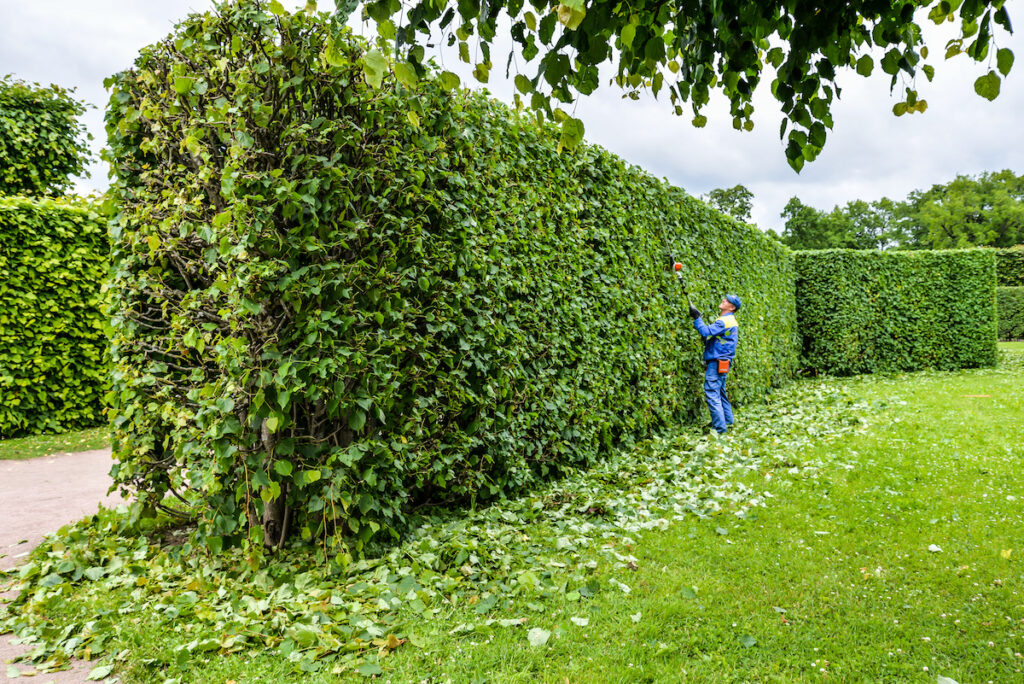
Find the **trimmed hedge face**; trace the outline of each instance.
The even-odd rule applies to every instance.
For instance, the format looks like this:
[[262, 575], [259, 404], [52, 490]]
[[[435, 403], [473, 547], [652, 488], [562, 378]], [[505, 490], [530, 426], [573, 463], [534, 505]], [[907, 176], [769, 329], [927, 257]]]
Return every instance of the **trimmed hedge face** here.
[[307, 538], [361, 544], [385, 530], [397, 533], [414, 506], [492, 498], [602, 457], [608, 450], [702, 415], [700, 342], [690, 323], [676, 279], [667, 271], [666, 252], [671, 248], [689, 268], [696, 303], [710, 313], [726, 291], [742, 296], [740, 351], [731, 388], [739, 404], [789, 379], [797, 363], [792, 258], [785, 248], [596, 147], [558, 154], [552, 129], [540, 131], [498, 103], [464, 92], [448, 92], [429, 76], [411, 93], [387, 76], [381, 89], [369, 88], [357, 63], [365, 47], [346, 32], [321, 55], [328, 29], [303, 14], [270, 18], [246, 5], [231, 5], [215, 16], [190, 17], [169, 40], [144, 50], [134, 70], [116, 76], [107, 119], [117, 178], [111, 191], [121, 208], [115, 220], [114, 407], [119, 481], [159, 499], [169, 487], [184, 492], [202, 516], [201, 531], [212, 548], [241, 539], [267, 543], [275, 508], [286, 502], [291, 528]]
[[998, 287], [996, 291], [999, 326], [998, 336], [1000, 340], [1024, 340], [1024, 287]]
[[104, 221], [89, 207], [46, 199], [37, 200], [18, 197], [0, 197], [0, 398], [0, 438], [63, 431], [99, 425], [103, 422], [100, 402], [108, 368], [105, 364], [106, 335], [101, 292], [109, 252]]
[[803, 341], [802, 365], [811, 372], [840, 375], [933, 368], [945, 370], [996, 364], [995, 258], [991, 250], [965, 250], [888, 252], [853, 250], [806, 251], [796, 253], [798, 322]]
[[1008, 248], [995, 250], [997, 262], [997, 281], [999, 286], [1008, 287], [1024, 286], [1024, 244]]

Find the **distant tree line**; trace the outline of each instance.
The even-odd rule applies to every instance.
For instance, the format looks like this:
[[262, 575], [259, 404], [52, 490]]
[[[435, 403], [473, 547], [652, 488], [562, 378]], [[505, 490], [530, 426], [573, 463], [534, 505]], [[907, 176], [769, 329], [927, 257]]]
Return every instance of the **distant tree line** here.
[[982, 173], [977, 176], [959, 175], [950, 183], [933, 185], [929, 190], [915, 190], [903, 202], [884, 198], [871, 202], [855, 200], [826, 212], [804, 204], [797, 196], [790, 199], [781, 215], [786, 221], [781, 240], [793, 249], [818, 249], [841, 248], [864, 249], [940, 249], [979, 246], [1006, 247], [1024, 243], [1024, 175], [1018, 176], [1008, 169], [997, 172]]

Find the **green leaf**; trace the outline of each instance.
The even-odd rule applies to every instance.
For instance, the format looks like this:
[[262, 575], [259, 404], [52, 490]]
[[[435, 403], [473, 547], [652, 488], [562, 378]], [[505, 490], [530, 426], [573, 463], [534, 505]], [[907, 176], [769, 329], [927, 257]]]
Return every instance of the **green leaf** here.
[[178, 95], [184, 95], [189, 93], [193, 87], [195, 79], [188, 77], [177, 77], [174, 81], [173, 88]]
[[487, 83], [489, 79], [490, 63], [478, 63], [472, 72], [474, 76], [480, 83]]
[[563, 24], [568, 30], [576, 30], [585, 17], [586, 12], [580, 0], [567, 0], [567, 2], [557, 5], [556, 10], [559, 22]]
[[1012, 68], [1014, 60], [1014, 54], [1009, 48], [1002, 48], [997, 51], [997, 66], [998, 70], [1003, 76], [1007, 76]]
[[620, 30], [620, 42], [627, 48], [631, 48], [635, 36], [636, 28], [636, 24], [628, 23]]
[[865, 77], [870, 76], [873, 70], [874, 62], [870, 55], [864, 55], [858, 59], [856, 65], [856, 70], [858, 74]]
[[86, 679], [88, 681], [96, 681], [104, 679], [113, 671], [113, 665], [101, 665], [92, 669]]
[[341, 67], [347, 65], [348, 61], [343, 53], [339, 50], [333, 36], [326, 40], [324, 51], [324, 59], [330, 66], [337, 67]]
[[279, 426], [280, 422], [279, 417], [275, 415], [267, 418], [266, 420], [266, 424], [268, 432], [272, 433], [276, 432]]
[[279, 16], [284, 16], [288, 14], [287, 10], [283, 6], [279, 0], [272, 0], [269, 4], [269, 11], [273, 14]]
[[282, 477], [289, 477], [293, 471], [293, 464], [289, 461], [283, 460], [279, 460], [274, 463], [275, 472]]
[[562, 124], [561, 140], [563, 145], [569, 149], [573, 149], [577, 147], [583, 139], [585, 130], [583, 122], [578, 119], [570, 117], [565, 120]]
[[358, 431], [362, 429], [366, 422], [366, 414], [363, 410], [355, 409], [349, 414], [349, 426], [354, 431]]
[[374, 49], [368, 52], [365, 56], [363, 62], [363, 70], [368, 84], [375, 88], [379, 88], [382, 83], [383, 77], [386, 72], [388, 67], [386, 59], [379, 50]]
[[19, 669], [14, 665], [8, 665], [6, 669], [6, 674], [7, 678], [12, 679], [16, 679], [21, 677], [21, 673]]
[[454, 90], [460, 87], [461, 83], [460, 77], [456, 74], [450, 71], [442, 71], [439, 76], [439, 80], [442, 87], [447, 90]]
[[708, 120], [706, 116], [702, 115], [696, 115], [692, 121], [692, 125], [697, 128], [702, 128], [706, 126]]
[[400, 62], [395, 64], [393, 70], [398, 81], [403, 85], [409, 88], [415, 88], [418, 83], [418, 78], [414, 66], [407, 62]]
[[685, 586], [680, 591], [680, 596], [685, 599], [695, 599], [697, 596], [697, 591], [695, 587], [689, 586]]
[[749, 648], [754, 647], [757, 643], [756, 639], [749, 635], [745, 635], [741, 637], [740, 636], [739, 641], [744, 647]]
[[303, 472], [303, 478], [306, 484], [311, 484], [321, 479], [322, 475], [320, 469], [315, 469], [313, 470], [307, 470]]
[[356, 670], [359, 674], [365, 677], [372, 677], [378, 675], [382, 675], [383, 671], [377, 663], [367, 662], [357, 667]]
[[986, 99], [992, 101], [996, 99], [1000, 93], [1001, 79], [994, 71], [989, 71], [989, 73], [977, 79], [974, 84], [974, 88], [977, 94]]
[[530, 94], [533, 90], [533, 84], [529, 78], [522, 74], [517, 74], [514, 80], [515, 86], [518, 91], [523, 94]]

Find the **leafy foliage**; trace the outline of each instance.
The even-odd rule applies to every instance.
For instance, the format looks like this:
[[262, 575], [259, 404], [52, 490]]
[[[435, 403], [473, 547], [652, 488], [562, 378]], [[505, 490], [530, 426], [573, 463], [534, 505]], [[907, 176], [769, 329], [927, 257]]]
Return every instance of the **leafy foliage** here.
[[[360, 559], [344, 570], [329, 571], [307, 552], [285, 552], [264, 568], [252, 568], [238, 548], [211, 558], [185, 540], [184, 530], [140, 516], [141, 510], [102, 511], [45, 541], [10, 578], [20, 595], [0, 613], [0, 632], [11, 631], [32, 645], [36, 669], [46, 672], [65, 667], [70, 656], [98, 658], [110, 664], [118, 652], [136, 662], [140, 679], [152, 679], [156, 673], [188, 680], [202, 657], [279, 655], [297, 672], [340, 674], [388, 670], [391, 652], [418, 647], [430, 636], [451, 640], [519, 630], [523, 644], [546, 645], [538, 603], [564, 598], [583, 607], [606, 592], [628, 593], [638, 561], [628, 550], [633, 537], [686, 520], [721, 525], [754, 517], [772, 502], [740, 479], [745, 472], [760, 470], [812, 477], [826, 465], [822, 460], [797, 458], [793, 454], [864, 430], [876, 407], [853, 400], [845, 388], [807, 381], [773, 393], [766, 402], [743, 409], [743, 423], [726, 442], [691, 429], [643, 442], [589, 469], [478, 511], [436, 511], [420, 516], [408, 537], [379, 556]], [[133, 647], [124, 651], [140, 631], [166, 635], [157, 654]], [[451, 624], [453, 608], [468, 607], [469, 621]], [[114, 602], [119, 610], [94, 610], [95, 602]]]
[[101, 423], [101, 398], [108, 368], [105, 356], [106, 339], [101, 286], [107, 268], [109, 251], [104, 222], [92, 207], [79, 203], [19, 197], [0, 197], [0, 397], [0, 438], [49, 433], [95, 426]]
[[794, 249], [821, 249], [840, 248], [863, 249], [938, 249], [980, 246], [1008, 247], [1024, 241], [1024, 176], [1018, 176], [1009, 170], [971, 176], [961, 175], [949, 183], [933, 185], [930, 189], [912, 191], [905, 200], [883, 199], [871, 202], [856, 200], [827, 212], [805, 205], [796, 197], [792, 197], [781, 214], [786, 220], [783, 242]]
[[743, 185], [739, 184], [731, 188], [720, 188], [711, 190], [704, 199], [715, 209], [741, 222], [750, 222], [753, 193]]
[[995, 265], [992, 250], [890, 252], [838, 250], [796, 252], [798, 321], [803, 341], [802, 365], [813, 373], [841, 375], [934, 368], [944, 370], [994, 365], [997, 360], [995, 294]]
[[996, 292], [999, 327], [998, 335], [1000, 340], [1024, 340], [1024, 286], [1019, 287], [997, 287]]
[[37, 84], [28, 84], [5, 75], [0, 81], [0, 195], [20, 195], [35, 196], [60, 195], [70, 186], [70, 177], [84, 173], [88, 150], [85, 140], [85, 128], [77, 118], [85, 112], [85, 105], [75, 99], [69, 91], [55, 85], [43, 88]]
[[[728, 99], [735, 129], [753, 129], [753, 95], [769, 67], [776, 72], [770, 90], [784, 114], [780, 137], [787, 139], [786, 157], [796, 171], [819, 154], [833, 125], [831, 106], [840, 93], [835, 74], [845, 69], [868, 77], [876, 65], [872, 50], [884, 51], [877, 64], [891, 79], [892, 90], [903, 80], [906, 98], [893, 108], [897, 115], [925, 111], [928, 102], [918, 98], [915, 78], [922, 73], [930, 81], [934, 74], [915, 14], [929, 7], [928, 18], [938, 24], [960, 20], [960, 35], [947, 43], [945, 58], [965, 54], [977, 62], [988, 63], [996, 29], [1012, 30], [1004, 0], [857, 2], [818, 4], [783, 0], [772, 2], [730, 0], [708, 3], [687, 0], [620, 3], [601, 0], [544, 0], [483, 3], [476, 0], [399, 2], [395, 0], [377, 0], [363, 4], [364, 17], [375, 21], [379, 35], [402, 49], [410, 68], [423, 75], [424, 43], [457, 45], [461, 60], [476, 65], [475, 77], [486, 84], [491, 68], [503, 61], [492, 56], [492, 47], [507, 20], [514, 45], [505, 62], [506, 73], [516, 68], [517, 101], [558, 120], [558, 103], [568, 103], [599, 88], [601, 66], [618, 60], [613, 82], [634, 100], [646, 89], [656, 97], [665, 92], [676, 115], [691, 115], [698, 128], [707, 122], [702, 112], [716, 89]], [[1013, 63], [1013, 53], [1004, 47], [997, 52], [998, 74], [994, 69], [978, 79], [977, 94], [992, 100]], [[345, 18], [358, 6], [350, 0], [335, 0], [338, 15]], [[564, 127], [580, 125], [566, 114]]]
[[1024, 286], [1024, 243], [1010, 248], [995, 250], [997, 265], [997, 280], [999, 285], [1009, 287]]
[[734, 382], [739, 403], [789, 379], [795, 366], [792, 258], [784, 247], [593, 146], [559, 154], [546, 132], [485, 97], [445, 88], [445, 74], [413, 76], [347, 33], [305, 14], [267, 13], [247, 2], [185, 20], [167, 40], [143, 50], [133, 70], [114, 76], [107, 119], [115, 176], [113, 390], [117, 481], [156, 503], [170, 490], [186, 499], [211, 550], [237, 543], [279, 545], [290, 530], [337, 553], [342, 562], [373, 538], [397, 536], [415, 507], [492, 499], [600, 458], [619, 446], [700, 415], [699, 340], [689, 327], [677, 283], [665, 270], [665, 252], [673, 249], [688, 266], [695, 300], [710, 310], [725, 290], [745, 297], [743, 344]]

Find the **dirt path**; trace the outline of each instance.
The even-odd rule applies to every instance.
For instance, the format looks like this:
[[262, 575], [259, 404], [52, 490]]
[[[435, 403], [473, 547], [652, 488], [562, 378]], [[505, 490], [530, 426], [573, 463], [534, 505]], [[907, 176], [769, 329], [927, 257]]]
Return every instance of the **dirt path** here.
[[[112, 464], [110, 449], [69, 454], [60, 454], [22, 461], [0, 461], [0, 569], [12, 568], [22, 562], [29, 551], [41, 542], [44, 535], [96, 511], [100, 503], [111, 507], [122, 500], [116, 495], [108, 496], [107, 491], [111, 483], [108, 473]], [[34, 677], [31, 681], [42, 683], [70, 684], [84, 682], [93, 664], [81, 662], [71, 670]], [[6, 674], [9, 661], [27, 649], [11, 644], [9, 636], [0, 636], [0, 682], [10, 681]], [[20, 663], [15, 666], [23, 673], [33, 672], [29, 666]]]

